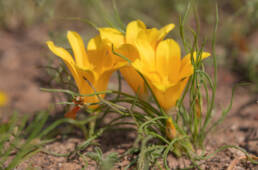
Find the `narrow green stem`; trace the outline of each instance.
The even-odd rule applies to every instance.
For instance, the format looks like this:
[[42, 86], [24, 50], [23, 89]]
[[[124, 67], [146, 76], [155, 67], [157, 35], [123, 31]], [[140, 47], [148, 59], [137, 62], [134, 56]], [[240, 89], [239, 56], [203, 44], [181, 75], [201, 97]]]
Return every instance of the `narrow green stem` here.
[[87, 129], [85, 125], [81, 124], [77, 127], [79, 127], [81, 129], [83, 134], [86, 140], [89, 136], [89, 134]]
[[99, 112], [99, 110], [96, 111], [92, 110], [88, 110], [89, 113], [90, 111], [91, 116], [95, 116], [95, 120], [94, 118], [93, 120], [89, 122], [89, 137], [92, 137], [94, 135], [95, 131], [96, 122]]

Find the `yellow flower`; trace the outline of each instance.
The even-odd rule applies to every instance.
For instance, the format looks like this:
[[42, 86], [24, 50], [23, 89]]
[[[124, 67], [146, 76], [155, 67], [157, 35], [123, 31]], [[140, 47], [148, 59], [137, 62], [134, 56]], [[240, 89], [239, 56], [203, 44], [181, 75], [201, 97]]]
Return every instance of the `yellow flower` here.
[[166, 134], [167, 137], [172, 140], [177, 136], [177, 132], [172, 120], [172, 118], [168, 118], [166, 122], [166, 126], [165, 130]]
[[[136, 46], [140, 56], [139, 59], [135, 60], [132, 65], [140, 72], [144, 75], [151, 87], [159, 103], [163, 109], [167, 111], [174, 106], [175, 106], [176, 102], [180, 97], [187, 83], [188, 79], [193, 73], [193, 67], [191, 63], [191, 54], [186, 55], [182, 60], [181, 58], [180, 47], [175, 41], [171, 39], [167, 39], [162, 41], [158, 44], [156, 49], [152, 48], [150, 43], [144, 39], [137, 39]], [[211, 54], [204, 52], [201, 55], [201, 60], [207, 57]], [[196, 51], [193, 54], [194, 59], [196, 59]]]
[[[99, 29], [100, 35], [101, 38], [110, 42], [110, 44], [113, 44], [115, 48], [119, 47], [123, 44], [130, 44], [135, 46], [136, 42], [137, 44], [137, 39], [143, 39], [148, 42], [151, 46], [149, 47], [153, 50], [156, 49], [158, 43], [174, 28], [174, 24], [169, 24], [164, 27], [160, 29], [154, 28], [148, 29], [145, 24], [141, 21], [140, 20], [136, 20], [129, 23], [126, 28], [126, 32], [125, 35], [118, 30], [117, 30], [113, 28], [101, 28]], [[130, 66], [128, 66], [120, 69], [121, 72], [126, 81], [139, 96], [144, 98], [147, 97], [147, 90], [144, 84], [143, 80], [140, 76], [135, 70], [135, 69]], [[135, 54], [129, 54], [129, 55], [125, 57], [131, 57]], [[143, 56], [138, 56], [141, 57]]]
[[7, 97], [5, 93], [1, 92], [0, 93], [0, 107], [5, 106], [7, 103]]
[[[53, 53], [61, 58], [64, 62], [70, 71], [74, 79], [79, 90], [79, 94], [90, 94], [95, 92], [106, 91], [107, 87], [111, 74], [117, 69], [127, 64], [127, 62], [117, 56], [113, 55], [112, 52], [106, 42], [102, 40], [99, 36], [91, 39], [88, 44], [87, 51], [86, 50], [82, 39], [78, 33], [70, 31], [68, 31], [67, 36], [69, 42], [71, 46], [74, 55], [75, 61], [72, 56], [68, 51], [61, 47], [55, 46], [52, 41], [48, 41], [47, 44], [49, 48]], [[84, 97], [84, 103], [95, 103], [99, 102], [98, 96], [92, 96], [90, 97]], [[131, 46], [127, 45], [123, 45], [117, 50], [122, 54], [127, 55], [128, 51], [131, 51]], [[100, 97], [104, 97], [105, 95], [101, 93]], [[97, 106], [95, 105], [89, 107], [95, 108]]]
[[[187, 151], [185, 150], [193, 152], [193, 147], [189, 139], [190, 138], [186, 138], [186, 139], [175, 142], [174, 145], [173, 153], [177, 156], [182, 156], [182, 153], [186, 152]], [[181, 134], [180, 131], [176, 129], [175, 125], [171, 117], [169, 117], [166, 121], [165, 133], [166, 133], [167, 138], [171, 140], [171, 141], [178, 137], [182, 136], [182, 132]]]

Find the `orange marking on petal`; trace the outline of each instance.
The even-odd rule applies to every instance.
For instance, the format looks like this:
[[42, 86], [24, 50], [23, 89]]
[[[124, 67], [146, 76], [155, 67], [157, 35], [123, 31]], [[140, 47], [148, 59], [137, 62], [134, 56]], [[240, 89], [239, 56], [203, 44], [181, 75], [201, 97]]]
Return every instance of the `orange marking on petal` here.
[[66, 118], [70, 118], [75, 120], [76, 118], [77, 113], [80, 109], [80, 107], [79, 106], [75, 106], [72, 110], [68, 112], [64, 115]]

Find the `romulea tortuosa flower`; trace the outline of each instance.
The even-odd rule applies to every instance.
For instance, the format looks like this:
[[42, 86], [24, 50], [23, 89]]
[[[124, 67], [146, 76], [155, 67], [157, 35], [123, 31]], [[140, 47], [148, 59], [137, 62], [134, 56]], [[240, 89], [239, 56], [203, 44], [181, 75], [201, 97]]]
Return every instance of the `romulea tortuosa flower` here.
[[[160, 29], [154, 28], [147, 28], [145, 24], [140, 20], [136, 20], [129, 23], [126, 28], [125, 34], [114, 28], [101, 28], [99, 29], [100, 35], [101, 38], [110, 42], [115, 48], [119, 48], [121, 45], [125, 44], [129, 44], [135, 46], [138, 38], [143, 39], [149, 43], [150, 45], [151, 50], [155, 50], [156, 48], [158, 43], [174, 28], [174, 24], [169, 24]], [[139, 74], [135, 71], [135, 69], [130, 66], [126, 66], [128, 67], [122, 67], [120, 70], [123, 76], [127, 82], [131, 87], [140, 97], [145, 98], [147, 97], [147, 90], [143, 80]], [[134, 54], [130, 54], [125, 57], [132, 57], [133, 55], [137, 55], [134, 51]], [[144, 51], [148, 50], [149, 49], [144, 49]]]
[[[193, 66], [191, 62], [191, 54], [188, 54], [181, 60], [181, 51], [177, 42], [172, 39], [163, 40], [168, 33], [174, 28], [174, 24], [169, 24], [160, 29], [154, 28], [146, 28], [145, 24], [140, 19], [129, 23], [126, 28], [125, 34], [114, 28], [100, 28], [99, 30], [101, 39], [109, 41], [108, 42], [117, 48], [124, 44], [131, 44], [136, 48], [137, 52], [132, 53], [128, 53], [127, 57], [135, 58], [131, 65], [129, 65], [120, 69], [123, 76], [128, 83], [132, 88], [140, 97], [145, 98], [147, 94], [147, 90], [143, 80], [136, 70], [137, 70], [146, 78], [158, 101], [162, 108], [166, 111], [175, 106], [176, 102], [180, 97], [186, 85], [189, 78], [193, 73]], [[201, 59], [207, 58], [210, 54], [204, 51], [201, 55]], [[196, 51], [193, 54], [194, 60], [196, 57]], [[131, 57], [136, 54], [138, 56]]]
[[[144, 39], [139, 39], [136, 44], [140, 56], [139, 59], [135, 60], [132, 65], [135, 69], [142, 73], [148, 82], [161, 107], [167, 111], [171, 108], [176, 105], [176, 101], [180, 98], [189, 78], [193, 73], [193, 66], [191, 62], [191, 54], [187, 54], [182, 60], [181, 58], [181, 54], [179, 45], [173, 39], [169, 39], [163, 40], [158, 44], [156, 49], [152, 50], [150, 43]], [[210, 54], [206, 52], [201, 53], [201, 59], [207, 58]], [[196, 58], [196, 52], [194, 52], [192, 57]]]
[[[73, 52], [74, 58], [72, 56], [68, 51], [61, 47], [56, 46], [52, 41], [48, 41], [47, 44], [49, 48], [54, 54], [58, 56], [63, 60], [70, 71], [74, 79], [79, 90], [79, 94], [92, 94], [90, 93], [105, 91], [107, 87], [111, 74], [116, 70], [128, 64], [125, 60], [113, 54], [110, 48], [107, 44], [106, 40], [102, 40], [100, 36], [97, 36], [89, 41], [88, 45], [86, 50], [82, 39], [78, 33], [70, 31], [68, 31], [67, 36], [69, 42]], [[125, 44], [120, 46], [118, 50], [121, 54], [128, 56], [128, 52], [130, 51], [130, 53], [135, 50], [129, 45]], [[83, 103], [98, 103], [100, 99], [96, 96], [83, 97]], [[90, 108], [94, 108], [98, 105], [91, 105]], [[100, 97], [104, 97], [106, 95], [101, 93]], [[129, 59], [134, 60], [134, 57]]]

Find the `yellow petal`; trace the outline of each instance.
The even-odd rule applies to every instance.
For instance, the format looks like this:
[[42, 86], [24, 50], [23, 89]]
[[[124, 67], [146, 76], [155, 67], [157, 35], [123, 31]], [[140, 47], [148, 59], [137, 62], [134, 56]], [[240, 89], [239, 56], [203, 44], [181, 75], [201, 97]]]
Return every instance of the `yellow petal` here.
[[180, 75], [180, 79], [181, 79], [191, 76], [193, 73], [193, 65], [191, 63], [187, 62], [184, 61], [184, 58], [182, 64], [181, 62]]
[[124, 36], [121, 32], [116, 29], [112, 28], [100, 28], [99, 30], [101, 39], [103, 40], [107, 40], [116, 47], [118, 47], [125, 42], [125, 40]]
[[[201, 60], [202, 60], [210, 56], [210, 53], [206, 52], [202, 52], [201, 56]], [[191, 53], [189, 53], [185, 56], [185, 60], [187, 60], [184, 62], [190, 62], [191, 64]], [[197, 58], [197, 53], [195, 52], [193, 52], [193, 58], [195, 62]]]
[[67, 37], [71, 46], [75, 57], [76, 63], [78, 66], [82, 66], [89, 67], [90, 65], [87, 59], [88, 59], [88, 56], [87, 56], [83, 40], [82, 39], [78, 33], [70, 31], [68, 31]]
[[[87, 95], [85, 94], [90, 94], [94, 93], [95, 76], [93, 72], [90, 70], [86, 68], [77, 67], [77, 69], [81, 79], [81, 84], [79, 86], [79, 90], [80, 94]], [[89, 97], [83, 97], [84, 99], [84, 103], [94, 103], [99, 102], [98, 98], [96, 96], [93, 96]]]
[[[104, 91], [106, 90], [111, 76], [113, 72], [113, 70], [110, 70], [106, 71], [99, 76], [99, 79], [96, 80], [95, 84], [94, 84], [97, 91], [98, 92]], [[105, 97], [105, 94], [103, 94], [101, 95], [99, 96], [103, 98]]]
[[[154, 61], [152, 62], [140, 59], [136, 59], [132, 64], [133, 68], [136, 69], [134, 70], [128, 69], [125, 73], [121, 71], [128, 83], [133, 89], [136, 93], [140, 94], [140, 97], [147, 97], [147, 90], [145, 86], [144, 80], [142, 78], [135, 70], [141, 73], [147, 81], [152, 81], [150, 82], [156, 84], [154, 85], [160, 84], [161, 80], [160, 74], [157, 73], [157, 71], [154, 66]], [[126, 69], [122, 69], [120, 70], [124, 70]], [[125, 75], [126, 74], [128, 75]]]
[[55, 46], [53, 42], [51, 41], [47, 41], [47, 44], [49, 48], [53, 53], [61, 58], [65, 63], [68, 68], [72, 74], [72, 75], [76, 82], [77, 86], [79, 86], [80, 82], [79, 74], [78, 73], [75, 67], [75, 64], [73, 59], [69, 52], [68, 52], [63, 48]]
[[[139, 58], [139, 54], [137, 48], [136, 50], [135, 46], [128, 44], [124, 44], [118, 48], [117, 53], [125, 57], [131, 61], [132, 62]], [[120, 58], [120, 60], [123, 59], [121, 60], [127, 63], [127, 61], [121, 57], [118, 56], [116, 56]]]
[[7, 97], [5, 93], [1, 92], [0, 93], [0, 107], [5, 106], [7, 103]]
[[145, 24], [141, 21], [140, 20], [136, 20], [131, 22], [127, 25], [126, 32], [126, 42], [129, 43], [134, 43], [137, 37], [139, 32], [145, 29], [146, 29], [146, 28]]
[[174, 30], [172, 29], [176, 26], [173, 24], [169, 24], [165, 26], [159, 30], [160, 34], [158, 38], [158, 41], [160, 41], [165, 38], [166, 35], [172, 30]]
[[191, 63], [190, 55], [188, 55], [184, 57], [181, 62], [180, 74], [180, 78], [183, 79], [183, 78], [191, 76], [193, 73], [193, 65]]
[[[191, 55], [190, 53], [188, 54], [182, 59], [180, 71], [180, 75], [181, 79], [187, 77], [191, 76], [193, 73], [193, 67], [191, 61]], [[201, 56], [201, 60], [202, 60], [208, 57], [209, 55], [210, 57], [210, 53], [206, 52], [202, 52]], [[195, 52], [193, 52], [193, 58], [195, 62], [197, 58], [197, 53]]]
[[[107, 41], [101, 39], [100, 36], [96, 36], [98, 37], [93, 38], [89, 41], [88, 48], [88, 54], [90, 62], [95, 66], [96, 72], [100, 72], [99, 73], [103, 72], [107, 70], [113, 70], [118, 69], [123, 66], [127, 64], [127, 61], [120, 57], [114, 54], [113, 53], [111, 48], [108, 44]], [[118, 49], [114, 48], [116, 52], [120, 54], [124, 55], [133, 61], [135, 57], [139, 57], [136, 54], [136, 50], [132, 45], [126, 44], [128, 45], [124, 44]]]
[[104, 44], [101, 44], [99, 48], [95, 50], [88, 50], [88, 55], [90, 63], [92, 63], [93, 67], [94, 67], [94, 71], [100, 74], [101, 73], [106, 70], [111, 68], [112, 67], [114, 63], [113, 64], [112, 54], [109, 47]]
[[144, 99], [147, 97], [147, 89], [146, 89], [144, 81], [139, 74], [133, 67], [129, 66], [119, 69], [122, 75], [126, 81], [136, 94], [140, 97]]
[[100, 36], [99, 35], [95, 37], [90, 39], [88, 43], [87, 49], [90, 50], [94, 50], [98, 49], [101, 45], [101, 43], [102, 41]]
[[159, 35], [160, 37], [159, 30], [156, 28], [152, 28], [150, 29], [141, 30], [143, 31], [139, 32], [138, 37], [138, 38], [143, 39], [144, 39], [153, 47], [151, 48], [156, 48], [157, 43], [158, 45], [159, 39]]
[[144, 37], [137, 39], [136, 43], [135, 44], [136, 47], [139, 53], [139, 55], [141, 62], [142, 62], [147, 65], [149, 66], [147, 67], [153, 67], [155, 62], [155, 54], [154, 50], [151, 45], [148, 41], [145, 41], [147, 40], [142, 38]]
[[202, 52], [201, 57], [202, 60], [210, 56], [211, 54], [207, 52]]
[[[87, 92], [87, 89], [89, 88], [85, 88], [83, 87], [87, 85], [85, 84], [91, 85], [87, 82], [89, 81], [92, 84], [94, 84], [96, 80], [97, 75], [96, 74], [96, 73], [89, 69], [90, 68], [76, 66], [77, 72], [78, 70], [78, 74], [80, 77], [81, 80], [82, 78], [82, 82], [80, 83], [84, 84], [79, 86], [83, 88], [80, 88], [80, 90], [84, 91], [82, 92]], [[85, 80], [86, 79], [88, 80]]]
[[104, 70], [108, 69], [113, 66], [113, 55], [111, 49], [111, 48], [108, 44], [107, 40], [103, 40], [100, 36], [97, 36], [91, 39], [90, 40], [88, 44], [88, 58], [90, 62], [94, 66], [94, 70], [99, 73], [104, 71]]
[[130, 65], [130, 61], [133, 62], [137, 59], [139, 58], [139, 54], [136, 48], [133, 46], [129, 44], [123, 44], [117, 49], [115, 49], [115, 52], [119, 54], [121, 56], [116, 55], [112, 53], [112, 59], [113, 61], [112, 68], [109, 69], [111, 70], [116, 70], [122, 68], [122, 67]]
[[132, 66], [142, 74], [147, 81], [152, 83], [155, 87], [162, 91], [164, 91], [171, 86], [171, 84], [168, 80], [168, 76], [165, 76], [161, 74], [159, 70], [156, 69], [155, 62], [151, 63], [147, 63], [141, 60], [137, 59], [132, 64]]
[[164, 37], [174, 28], [174, 24], [169, 24], [165, 26], [159, 30], [156, 28], [147, 29], [143, 30], [140, 32], [139, 33], [139, 37], [140, 37], [147, 40], [151, 45], [153, 48], [157, 48], [156, 47], [161, 40], [163, 40]]
[[[107, 71], [103, 73], [100, 75], [96, 76], [96, 72], [95, 74], [89, 70], [81, 68], [79, 68], [79, 72], [81, 76], [83, 79], [83, 81], [81, 85], [80, 93], [83, 94], [91, 94], [95, 92], [101, 92], [106, 90], [107, 88], [108, 83], [113, 72], [112, 70]], [[95, 95], [96, 96], [84, 97], [84, 103], [96, 103], [100, 102], [99, 98]], [[98, 96], [104, 99], [105, 95], [106, 94], [102, 94]], [[93, 106], [88, 106], [91, 108], [95, 108], [99, 105], [91, 105]], [[99, 78], [96, 78], [97, 77]]]
[[153, 86], [151, 86], [154, 93], [159, 103], [163, 109], [167, 111], [176, 105], [177, 100], [181, 97], [183, 91], [187, 83], [188, 79], [184, 79], [174, 86], [171, 87], [165, 91], [166, 92], [161, 91]]
[[171, 82], [177, 82], [179, 78], [179, 74], [181, 61], [180, 56], [180, 48], [178, 44], [173, 40], [172, 39], [168, 39], [163, 41], [162, 41], [158, 44], [157, 48], [156, 57], [156, 70], [159, 70], [161, 75], [168, 78]]

